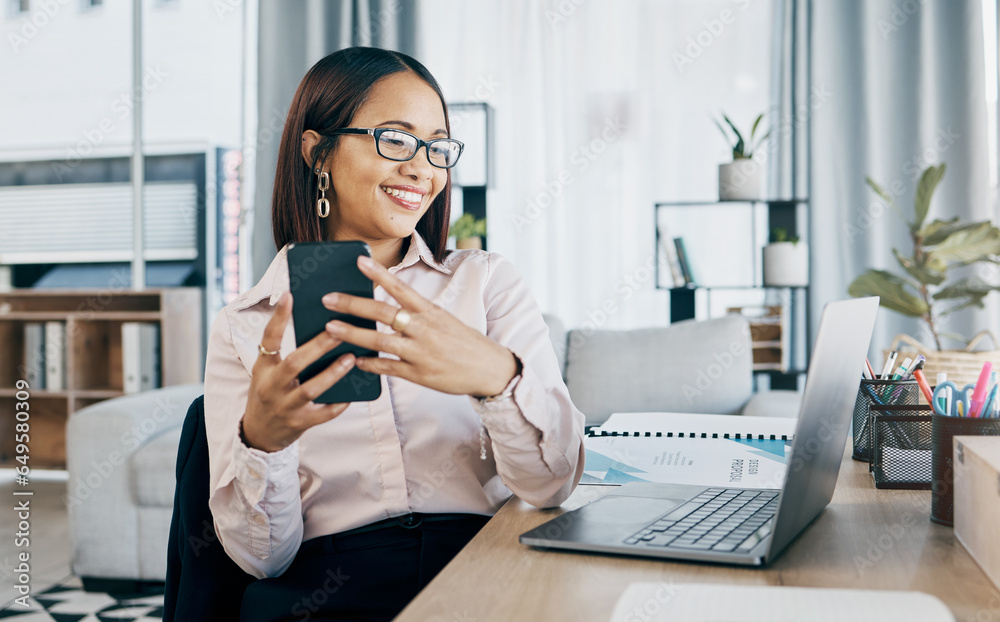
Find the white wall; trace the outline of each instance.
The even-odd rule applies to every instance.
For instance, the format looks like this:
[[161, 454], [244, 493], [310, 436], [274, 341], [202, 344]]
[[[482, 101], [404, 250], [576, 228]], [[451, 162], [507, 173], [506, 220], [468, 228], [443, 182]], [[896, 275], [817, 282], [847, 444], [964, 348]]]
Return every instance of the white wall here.
[[[31, 0], [31, 12], [13, 16], [7, 1], [0, 5], [0, 161], [127, 155], [131, 152], [133, 104], [131, 100], [132, 1], [107, 0], [104, 6], [84, 10], [82, 0]], [[192, 145], [240, 146], [242, 99], [242, 4], [232, 9], [228, 1], [180, 0], [144, 0], [144, 139], [150, 153], [189, 151]]]

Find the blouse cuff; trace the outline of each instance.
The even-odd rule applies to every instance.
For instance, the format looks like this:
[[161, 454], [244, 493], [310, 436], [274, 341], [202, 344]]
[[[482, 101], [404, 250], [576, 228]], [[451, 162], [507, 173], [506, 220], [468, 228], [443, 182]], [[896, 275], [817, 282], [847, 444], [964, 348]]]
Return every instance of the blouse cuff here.
[[267, 452], [247, 446], [243, 441], [238, 427], [234, 444], [234, 463], [236, 467], [236, 478], [250, 503], [256, 504], [265, 497], [268, 487], [274, 489], [282, 482], [297, 481], [297, 477], [290, 475], [297, 472], [299, 461], [299, 445], [297, 440], [280, 450], [273, 452]]

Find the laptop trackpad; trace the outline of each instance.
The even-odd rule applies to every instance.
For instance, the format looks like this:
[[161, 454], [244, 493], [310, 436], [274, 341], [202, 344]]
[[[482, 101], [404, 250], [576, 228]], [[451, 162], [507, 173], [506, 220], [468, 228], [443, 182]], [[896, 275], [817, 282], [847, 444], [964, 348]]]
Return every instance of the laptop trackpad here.
[[666, 514], [686, 501], [686, 499], [671, 499], [610, 495], [589, 504], [580, 509], [580, 513], [587, 522], [604, 523], [612, 523], [619, 525], [635, 523], [641, 526], [646, 525]]
[[522, 535], [520, 541], [537, 546], [554, 546], [555, 542], [566, 542], [620, 545], [625, 539], [685, 502], [685, 498], [676, 499], [624, 496], [612, 494], [597, 500], [574, 511], [562, 515]]

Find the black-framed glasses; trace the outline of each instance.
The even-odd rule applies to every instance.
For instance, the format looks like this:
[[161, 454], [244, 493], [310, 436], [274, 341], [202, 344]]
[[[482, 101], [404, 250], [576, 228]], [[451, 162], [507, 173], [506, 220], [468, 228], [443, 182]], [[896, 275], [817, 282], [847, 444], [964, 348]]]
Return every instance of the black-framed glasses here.
[[370, 135], [374, 137], [377, 151], [384, 158], [395, 161], [407, 161], [413, 158], [421, 147], [425, 147], [430, 164], [436, 167], [447, 169], [456, 165], [464, 148], [464, 144], [457, 140], [448, 138], [434, 139], [425, 141], [406, 131], [389, 128], [344, 128], [336, 130], [322, 131], [318, 133], [328, 136], [346, 134]]

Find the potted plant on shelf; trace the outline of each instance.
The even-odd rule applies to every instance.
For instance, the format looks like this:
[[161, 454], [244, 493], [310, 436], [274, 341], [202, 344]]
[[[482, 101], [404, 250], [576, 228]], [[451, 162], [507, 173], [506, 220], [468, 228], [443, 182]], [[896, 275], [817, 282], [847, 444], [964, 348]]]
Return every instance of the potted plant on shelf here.
[[487, 234], [486, 219], [477, 219], [471, 214], [465, 213], [456, 220], [451, 226], [450, 231], [450, 235], [456, 239], [456, 249], [482, 249], [482, 238]]
[[809, 267], [808, 248], [806, 244], [800, 241], [798, 236], [790, 236], [785, 228], [775, 228], [771, 230], [770, 242], [763, 250], [763, 275], [764, 285], [770, 287], [800, 287], [808, 285], [809, 279]]
[[748, 140], [744, 140], [743, 136], [729, 118], [723, 113], [723, 119], [733, 135], [718, 120], [714, 121], [732, 148], [733, 162], [719, 165], [719, 192], [720, 200], [756, 200], [760, 198], [760, 166], [752, 159], [754, 152], [761, 142], [770, 135], [770, 129], [755, 139], [764, 114], [760, 113], [753, 123]]
[[[926, 224], [932, 194], [945, 173], [945, 164], [924, 169], [917, 186], [913, 222], [908, 222], [892, 196], [870, 178], [866, 178], [867, 183], [907, 224], [912, 241], [912, 252], [905, 255], [895, 248], [892, 252], [903, 271], [902, 275], [883, 270], [868, 269], [851, 283], [847, 292], [853, 296], [879, 295], [881, 306], [906, 316], [920, 318], [933, 340], [932, 348], [907, 335], [898, 335], [890, 349], [897, 349], [897, 342], [906, 343], [926, 357], [925, 374], [932, 379], [936, 371], [949, 371], [949, 378], [961, 386], [969, 376], [969, 370], [978, 369], [984, 360], [996, 359], [1000, 352], [971, 352], [981, 337], [989, 333], [984, 331], [970, 341], [963, 335], [941, 332], [940, 320], [961, 309], [971, 307], [984, 308], [983, 299], [992, 291], [1000, 289], [975, 275], [951, 276], [948, 271], [954, 267], [987, 266], [995, 274], [1000, 261], [1000, 230], [988, 220], [964, 224], [956, 217], [946, 220], [936, 219]], [[944, 351], [941, 338], [949, 338], [968, 344], [965, 351]]]

